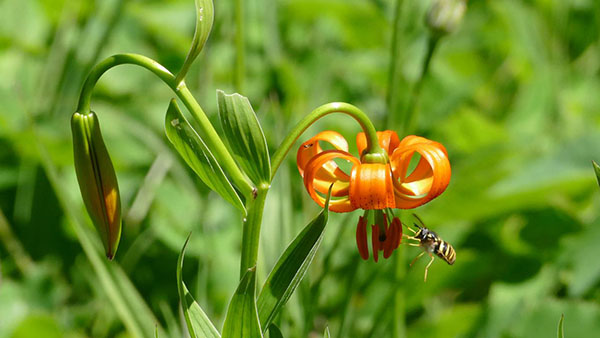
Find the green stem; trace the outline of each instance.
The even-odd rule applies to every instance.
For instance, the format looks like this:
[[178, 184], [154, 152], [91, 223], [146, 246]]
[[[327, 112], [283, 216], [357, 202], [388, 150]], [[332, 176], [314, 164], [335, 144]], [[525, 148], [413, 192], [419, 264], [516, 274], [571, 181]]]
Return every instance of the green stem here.
[[244, 0], [235, 0], [235, 17], [236, 29], [235, 42], [236, 50], [235, 77], [234, 82], [235, 88], [237, 92], [244, 92], [245, 66], [245, 49], [244, 26]]
[[388, 109], [387, 124], [391, 128], [393, 125], [398, 105], [399, 97], [397, 94], [401, 79], [401, 75], [399, 74], [398, 65], [401, 61], [399, 58], [400, 38], [400, 29], [402, 24], [400, 19], [402, 10], [402, 0], [396, 0], [394, 12], [391, 47], [389, 64], [387, 96], [386, 100]]
[[177, 82], [175, 76], [164, 67], [157, 62], [147, 57], [136, 54], [116, 54], [104, 60], [96, 65], [89, 74], [83, 86], [80, 96], [77, 111], [82, 114], [86, 114], [90, 112], [90, 106], [93, 89], [101, 76], [110, 69], [116, 66], [124, 64], [131, 64], [140, 66], [150, 71], [160, 78], [163, 82], [169, 86], [184, 104], [198, 123], [203, 139], [213, 154], [229, 175], [238, 189], [247, 197], [251, 196], [253, 190], [252, 186], [237, 165], [208, 118], [183, 81]]
[[396, 285], [394, 299], [394, 315], [392, 321], [393, 338], [402, 338], [406, 337], [406, 320], [405, 307], [406, 307], [405, 300], [405, 285], [406, 267], [404, 257], [404, 250], [397, 250], [395, 254], [396, 267], [395, 272], [395, 277]]
[[417, 119], [418, 111], [418, 106], [423, 83], [428, 73], [433, 55], [439, 42], [439, 37], [435, 36], [430, 36], [428, 40], [427, 50], [425, 58], [422, 66], [421, 75], [414, 88], [412, 94], [405, 116], [402, 127], [403, 134], [406, 135], [413, 133]]
[[332, 113], [342, 113], [350, 116], [358, 122], [366, 135], [367, 145], [364, 154], [374, 156], [362, 158], [368, 162], [372, 161], [379, 162], [381, 158], [387, 158], [387, 156], [379, 144], [375, 127], [365, 113], [358, 108], [350, 104], [341, 102], [333, 102], [318, 107], [296, 125], [283, 141], [278, 149], [272, 157], [271, 166], [272, 170], [271, 177], [275, 177], [275, 174], [286, 155], [300, 135], [311, 125], [320, 118]]
[[79, 99], [77, 111], [82, 114], [88, 114], [90, 110], [91, 100], [94, 87], [101, 76], [110, 69], [118, 65], [125, 64], [132, 64], [140, 66], [149, 70], [156, 75], [172, 89], [176, 91], [175, 77], [165, 68], [157, 62], [145, 56], [134, 54], [117, 54], [107, 58], [96, 65], [89, 73], [84, 83]]
[[255, 197], [248, 200], [246, 204], [247, 215], [243, 222], [242, 249], [240, 268], [240, 280], [248, 269], [255, 266], [257, 261], [260, 236], [260, 232], [263, 212], [267, 194], [269, 188], [269, 184], [262, 184], [255, 190]]

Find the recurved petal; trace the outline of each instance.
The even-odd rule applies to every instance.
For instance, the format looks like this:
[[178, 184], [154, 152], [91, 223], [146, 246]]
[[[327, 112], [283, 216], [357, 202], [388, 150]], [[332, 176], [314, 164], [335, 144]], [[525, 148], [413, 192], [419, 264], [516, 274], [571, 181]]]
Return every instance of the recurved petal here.
[[[407, 209], [414, 208], [428, 202], [438, 196], [445, 190], [449, 183], [451, 175], [451, 169], [446, 150], [440, 143], [416, 136], [409, 136], [402, 140], [399, 146], [393, 153], [391, 157], [391, 165], [393, 174], [395, 191], [396, 203], [396, 208]], [[409, 174], [407, 173], [411, 160], [415, 153], [418, 153], [421, 157], [415, 169]]]
[[340, 177], [336, 176], [329, 181], [320, 180], [317, 176], [325, 164], [332, 161], [337, 158], [346, 160], [352, 163], [354, 167], [360, 165], [360, 161], [350, 154], [344, 151], [336, 150], [328, 150], [320, 153], [315, 156], [306, 164], [303, 178], [305, 187], [313, 200], [323, 207], [325, 202], [325, 197], [321, 195], [326, 182], [328, 187], [333, 183], [332, 193], [332, 197], [342, 197], [330, 200], [330, 205], [329, 210], [336, 212], [347, 212], [357, 209], [351, 204], [347, 195], [348, 193], [349, 181], [344, 179], [348, 175], [344, 175], [345, 177]]
[[[315, 156], [323, 151], [319, 143], [321, 141], [330, 143], [335, 149], [348, 152], [348, 146], [347, 142], [342, 135], [334, 131], [322, 131], [302, 144], [299, 148], [297, 154], [297, 166], [301, 176], [304, 176], [305, 165]], [[336, 175], [335, 170], [336, 172], [337, 166], [332, 160], [323, 166], [325, 171], [326, 171], [332, 175]], [[324, 173], [323, 175], [328, 175]]]
[[[398, 146], [400, 142], [399, 138], [396, 132], [389, 130], [384, 131], [378, 131], [377, 135], [379, 142], [379, 144], [390, 156]], [[359, 155], [362, 155], [362, 152], [366, 149], [367, 145], [366, 136], [364, 132], [360, 132], [357, 136], [356, 140], [359, 153]]]

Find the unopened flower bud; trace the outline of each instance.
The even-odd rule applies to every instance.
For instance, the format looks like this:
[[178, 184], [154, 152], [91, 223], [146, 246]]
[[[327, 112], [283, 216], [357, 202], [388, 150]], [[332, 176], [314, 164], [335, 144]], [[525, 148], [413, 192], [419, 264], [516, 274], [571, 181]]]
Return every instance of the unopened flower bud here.
[[73, 139], [74, 160], [77, 177], [84, 203], [92, 221], [100, 235], [108, 258], [113, 259], [119, 243], [121, 231], [121, 214], [120, 197], [116, 175], [101, 134], [98, 118], [93, 111], [83, 115], [77, 112], [72, 115], [71, 124]]
[[442, 36], [454, 32], [461, 22], [466, 10], [466, 0], [435, 0], [428, 12], [426, 22], [428, 26], [436, 36]]

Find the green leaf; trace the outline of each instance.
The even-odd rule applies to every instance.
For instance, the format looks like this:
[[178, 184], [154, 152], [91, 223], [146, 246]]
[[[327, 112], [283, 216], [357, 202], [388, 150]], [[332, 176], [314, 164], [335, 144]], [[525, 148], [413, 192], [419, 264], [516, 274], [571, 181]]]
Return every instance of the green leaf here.
[[592, 161], [592, 162], [596, 176], [599, 185], [600, 187], [600, 166], [594, 161]]
[[250, 103], [247, 98], [236, 93], [228, 95], [218, 89], [217, 94], [217, 98], [219, 114], [225, 137], [233, 154], [235, 159], [242, 169], [255, 184], [266, 183], [270, 183], [270, 162], [268, 150], [264, 135], [255, 113]]
[[308, 224], [286, 249], [276, 263], [273, 269], [270, 273], [258, 297], [257, 304], [262, 328], [268, 327], [280, 309], [286, 302], [304, 277], [309, 266], [312, 262], [322, 240], [322, 235], [328, 219], [328, 210], [331, 188], [323, 210], [319, 214], [315, 219]]
[[179, 83], [185, 76], [191, 65], [203, 48], [208, 38], [214, 22], [214, 8], [212, 0], [195, 0], [196, 14], [196, 22], [195, 31], [190, 49], [183, 66], [177, 76], [177, 83]]
[[272, 338], [283, 338], [283, 335], [281, 331], [275, 324], [271, 324], [270, 326], [269, 324], [269, 337]]
[[220, 337], [219, 333], [203, 310], [196, 302], [190, 293], [182, 279], [183, 260], [185, 252], [190, 236], [189, 235], [185, 242], [178, 259], [177, 270], [177, 279], [179, 296], [190, 336], [193, 338], [197, 337], [216, 338]]
[[245, 337], [252, 338], [259, 337], [263, 337], [256, 307], [255, 292], [256, 267], [249, 268], [242, 278], [235, 293], [232, 298], [228, 308], [227, 313], [222, 332], [223, 338], [233, 337], [231, 338]]
[[225, 200], [229, 202], [245, 214], [246, 210], [239, 196], [210, 150], [192, 127], [182, 113], [174, 99], [172, 99], [167, 112], [165, 122], [165, 129], [168, 138], [186, 162], [198, 175], [203, 182], [210, 188], [221, 195]]
[[558, 338], [564, 338], [564, 326], [563, 328], [564, 320], [564, 314], [561, 314], [561, 317], [559, 321], [558, 328]]
[[324, 332], [324, 336], [322, 337], [326, 338], [330, 338], [330, 332], [328, 327], [327, 325]]

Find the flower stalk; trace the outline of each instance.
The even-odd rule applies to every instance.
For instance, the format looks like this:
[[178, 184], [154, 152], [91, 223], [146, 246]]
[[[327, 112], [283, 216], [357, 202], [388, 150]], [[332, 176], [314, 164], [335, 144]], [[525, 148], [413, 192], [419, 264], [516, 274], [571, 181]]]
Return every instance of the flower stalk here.
[[178, 82], [174, 75], [159, 63], [145, 56], [136, 54], [116, 54], [102, 61], [93, 68], [86, 79], [82, 89], [77, 109], [80, 114], [86, 114], [90, 112], [90, 104], [94, 86], [103, 74], [112, 68], [119, 65], [126, 64], [137, 65], [150, 71], [170, 87], [177, 96], [183, 103], [198, 123], [202, 137], [216, 158], [235, 184], [246, 198], [252, 195], [253, 187], [246, 177], [241, 171], [234, 160], [208, 118], [183, 81]]
[[388, 159], [384, 151], [379, 145], [376, 130], [373, 124], [364, 112], [358, 108], [350, 104], [341, 102], [334, 102], [320, 106], [314, 110], [297, 124], [288, 134], [272, 157], [271, 165], [272, 171], [271, 178], [273, 179], [277, 170], [294, 143], [306, 129], [319, 119], [327, 115], [334, 113], [340, 113], [348, 115], [356, 120], [359, 124], [366, 136], [367, 145], [363, 154], [367, 154], [365, 161], [370, 162], [381, 163]]

